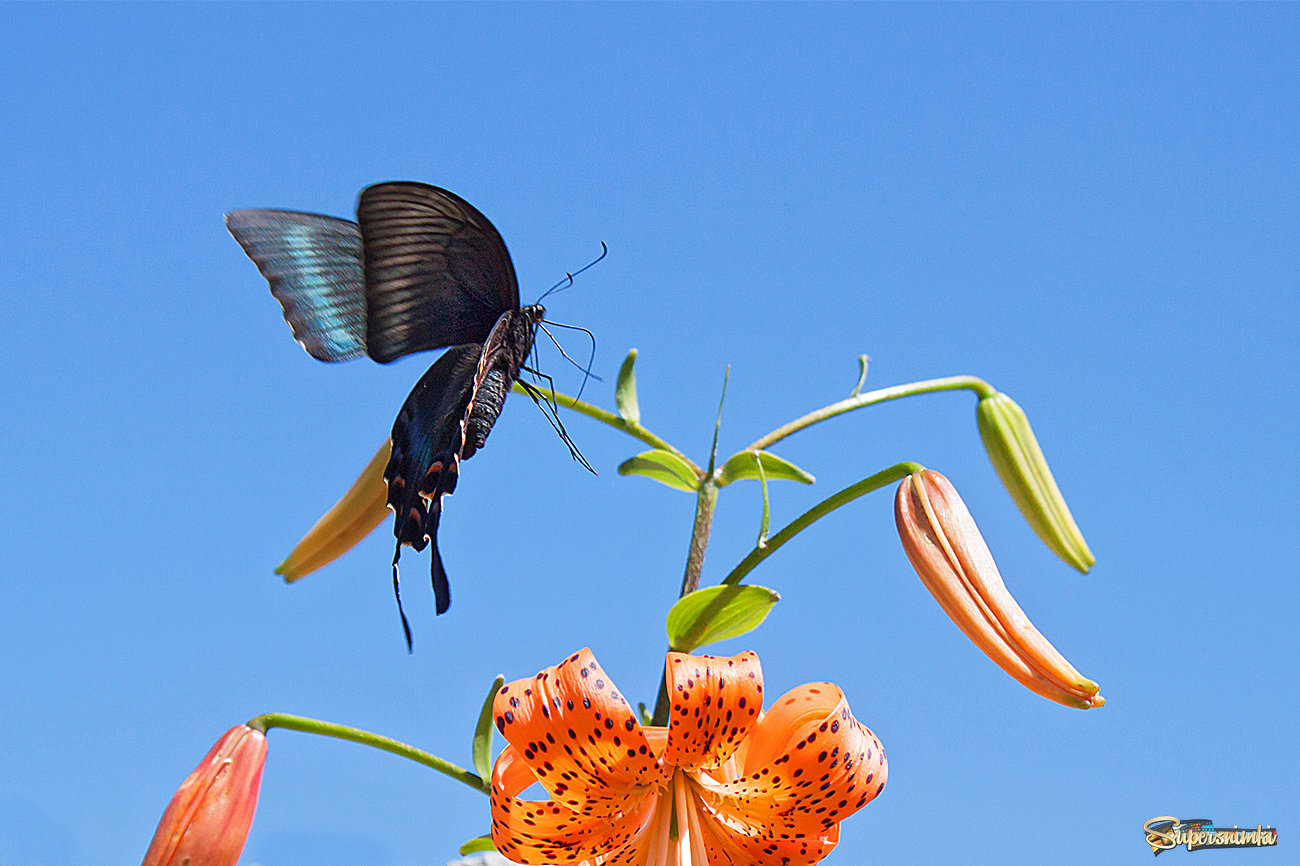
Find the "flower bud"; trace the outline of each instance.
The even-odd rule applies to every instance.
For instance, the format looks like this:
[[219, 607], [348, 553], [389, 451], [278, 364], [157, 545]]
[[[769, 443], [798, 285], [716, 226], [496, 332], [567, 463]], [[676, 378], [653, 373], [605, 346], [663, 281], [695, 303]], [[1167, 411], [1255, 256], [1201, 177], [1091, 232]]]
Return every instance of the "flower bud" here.
[[1097, 684], [1081, 676], [1031, 623], [1006, 588], [989, 551], [971, 515], [949, 481], [936, 471], [922, 470], [901, 481], [895, 502], [896, 522], [906, 554], [928, 590], [962, 631], [1003, 670], [1034, 692], [1064, 705], [1085, 709], [1104, 705]]
[[160, 822], [141, 866], [236, 866], [254, 817], [267, 749], [265, 733], [242, 723], [226, 732], [175, 793]]
[[1023, 410], [1007, 395], [998, 393], [981, 399], [977, 406], [977, 420], [982, 441], [997, 473], [1021, 512], [1042, 541], [1061, 558], [1085, 574], [1095, 561], [1060, 492]]
[[379, 525], [391, 513], [387, 504], [387, 487], [383, 476], [391, 451], [391, 441], [387, 439], [347, 492], [308, 532], [297, 544], [287, 559], [276, 568], [275, 573], [292, 582], [328, 564], [352, 548]]

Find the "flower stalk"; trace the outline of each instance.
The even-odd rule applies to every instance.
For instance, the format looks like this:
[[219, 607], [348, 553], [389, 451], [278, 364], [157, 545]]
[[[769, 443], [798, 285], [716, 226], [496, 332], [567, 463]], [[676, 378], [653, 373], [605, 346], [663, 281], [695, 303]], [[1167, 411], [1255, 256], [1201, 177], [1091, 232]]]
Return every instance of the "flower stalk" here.
[[477, 774], [442, 758], [391, 738], [360, 729], [301, 716], [284, 713], [267, 713], [252, 719], [247, 726], [262, 731], [280, 728], [325, 736], [369, 746], [395, 754], [424, 765], [481, 792], [488, 792], [488, 783]]

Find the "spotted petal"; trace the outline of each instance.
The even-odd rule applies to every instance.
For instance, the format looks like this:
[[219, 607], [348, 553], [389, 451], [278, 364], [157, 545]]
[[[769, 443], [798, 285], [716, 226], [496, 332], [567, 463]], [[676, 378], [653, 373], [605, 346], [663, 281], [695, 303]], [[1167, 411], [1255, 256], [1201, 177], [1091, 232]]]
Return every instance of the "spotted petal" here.
[[650, 791], [630, 801], [629, 810], [615, 817], [579, 813], [553, 800], [541, 801], [520, 800], [516, 796], [537, 778], [515, 745], [509, 745], [499, 756], [494, 769], [491, 789], [492, 837], [497, 850], [519, 864], [546, 864], [591, 860], [607, 865], [645, 866], [648, 847], [646, 836], [653, 831], [660, 791]]
[[745, 855], [734, 861], [752, 864], [814, 863], [826, 856], [838, 840], [838, 824], [880, 793], [887, 779], [887, 763], [878, 739], [855, 720], [840, 689], [830, 683], [813, 683], [798, 687], [783, 695], [763, 717], [749, 738], [741, 777], [731, 781], [716, 781], [704, 776], [697, 779], [700, 800], [716, 820], [734, 830], [723, 839], [726, 848], [739, 848]]
[[632, 709], [595, 660], [590, 650], [584, 648], [557, 665], [547, 668], [534, 677], [519, 680], [502, 687], [492, 705], [496, 726], [557, 804], [587, 817], [610, 818], [633, 808], [633, 803], [665, 778], [665, 771]]
[[751, 650], [730, 658], [691, 655], [669, 651], [666, 664], [666, 683], [671, 702], [668, 740], [664, 756], [665, 763], [687, 770], [717, 767], [725, 762], [736, 752], [758, 719], [762, 704], [762, 673], [757, 655]]

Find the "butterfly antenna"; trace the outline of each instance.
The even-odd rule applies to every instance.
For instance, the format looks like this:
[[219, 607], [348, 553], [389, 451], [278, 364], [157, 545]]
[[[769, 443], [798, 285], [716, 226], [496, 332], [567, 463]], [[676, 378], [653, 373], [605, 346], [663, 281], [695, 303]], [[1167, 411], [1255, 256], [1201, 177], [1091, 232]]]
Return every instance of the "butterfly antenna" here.
[[537, 303], [540, 304], [542, 300], [551, 294], [566, 289], [572, 285], [574, 281], [574, 277], [586, 271], [605, 258], [608, 252], [607, 245], [602, 241], [602, 253], [593, 260], [579, 269], [571, 273], [566, 273], [566, 278], [560, 281], [549, 289], [538, 299]]
[[412, 633], [408, 619], [404, 612], [400, 594], [400, 582], [398, 565], [401, 549], [401, 543], [399, 540], [392, 563], [392, 572], [394, 592], [409, 654], [413, 653], [413, 646]]
[[551, 383], [549, 397], [545, 392], [526, 382], [519, 380], [521, 386], [530, 397], [542, 410], [544, 415], [568, 448], [573, 459], [594, 475], [598, 474], [582, 454], [567, 432], [558, 413], [558, 404], [555, 399], [553, 384], [550, 377], [532, 370], [528, 371], [534, 375]]
[[569, 287], [573, 282], [573, 278], [571, 274], [566, 273], [566, 277], [558, 282], [539, 297], [537, 301], [538, 304], [551, 294]]
[[594, 357], [596, 349], [596, 343], [594, 335], [590, 330], [581, 327], [551, 322], [553, 326], [581, 331], [589, 336], [591, 343], [591, 350], [588, 361], [585, 367], [578, 363], [567, 354], [562, 346], [546, 326], [546, 323], [538, 322], [539, 326], [547, 335], [557, 347], [563, 357], [584, 373], [584, 378], [575, 399], [580, 399], [588, 379], [604, 382], [602, 378], [591, 372], [591, 367], [594, 362]]

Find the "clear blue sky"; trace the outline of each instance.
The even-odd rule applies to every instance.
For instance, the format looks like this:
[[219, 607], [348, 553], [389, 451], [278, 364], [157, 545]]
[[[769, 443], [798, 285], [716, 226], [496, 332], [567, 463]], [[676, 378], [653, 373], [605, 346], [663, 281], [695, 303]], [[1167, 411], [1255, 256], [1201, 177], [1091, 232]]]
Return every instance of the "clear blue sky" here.
[[[361, 187], [383, 179], [420, 179], [456, 190], [490, 216], [509, 242], [526, 302], [607, 243], [610, 257], [549, 303], [552, 316], [598, 334], [596, 402], [612, 407], [612, 379], [625, 350], [638, 346], [642, 412], [649, 427], [703, 461], [725, 365], [733, 366], [721, 442], [728, 454], [792, 417], [846, 395], [867, 352], [874, 386], [961, 373], [984, 376], [1027, 409], [1099, 564], [1080, 577], [1039, 544], [1004, 493], [979, 445], [969, 394], [929, 396], [862, 412], [800, 434], [777, 450], [818, 476], [816, 488], [774, 487], [774, 524], [881, 467], [909, 458], [945, 472], [963, 494], [1025, 611], [1110, 700], [1100, 711], [1069, 711], [1025, 691], [966, 642], [912, 574], [893, 529], [891, 493], [879, 492], [825, 520], [751, 574], [785, 596], [760, 631], [714, 649], [760, 652], [771, 694], [820, 678], [839, 683], [890, 754], [886, 792], [847, 824], [831, 863], [1149, 862], [1140, 827], [1157, 814], [1276, 826], [1294, 842], [1297, 810], [1296, 450], [1300, 229], [1300, 10], [1293, 6], [494, 5], [7, 6], [0, 32], [0, 279], [5, 337], [0, 379], [0, 864], [138, 863], [170, 793], [225, 728], [266, 710], [296, 712], [372, 728], [464, 762], [479, 701], [493, 675], [526, 676], [587, 644], [630, 696], [651, 701], [663, 657], [662, 619], [681, 580], [692, 498], [613, 470], [640, 445], [575, 416], [568, 428], [601, 475], [582, 472], [528, 401], [513, 400], [447, 506], [441, 541], [456, 601], [435, 621], [423, 557], [408, 554], [406, 599], [418, 641], [407, 657], [389, 588], [387, 526], [334, 566], [290, 587], [271, 570], [370, 457], [428, 359], [324, 366], [297, 347], [262, 279], [221, 225], [224, 210], [278, 206], [350, 216]], [[270, 866], [439, 866], [488, 824], [484, 797], [382, 752], [274, 731], [259, 813], [242, 862]], [[704, 579], [715, 583], [753, 544], [760, 510], [755, 486], [724, 489]], [[542, 364], [570, 392], [580, 377], [552, 351]], [[1283, 863], [1280, 849], [1238, 856]]]

